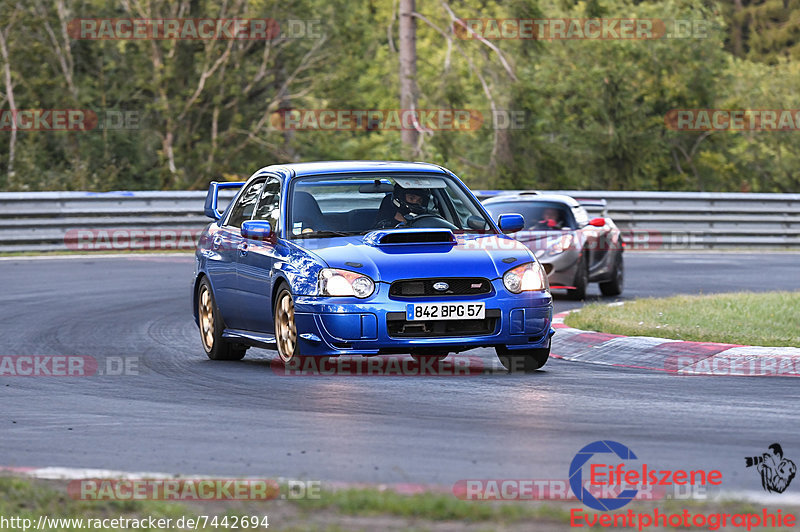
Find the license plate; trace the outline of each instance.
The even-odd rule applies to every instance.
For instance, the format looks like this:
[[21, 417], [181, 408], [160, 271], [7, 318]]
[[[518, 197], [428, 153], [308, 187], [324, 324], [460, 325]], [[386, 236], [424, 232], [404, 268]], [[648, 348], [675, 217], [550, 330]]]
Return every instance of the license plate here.
[[481, 302], [479, 303], [445, 303], [411, 304], [407, 305], [407, 321], [424, 320], [436, 320], [485, 319], [485, 303]]

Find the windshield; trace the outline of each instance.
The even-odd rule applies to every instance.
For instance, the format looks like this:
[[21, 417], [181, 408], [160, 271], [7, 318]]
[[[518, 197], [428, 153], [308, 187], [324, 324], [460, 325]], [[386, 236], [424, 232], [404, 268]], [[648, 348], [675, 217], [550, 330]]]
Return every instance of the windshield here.
[[364, 234], [375, 229], [404, 228], [447, 228], [458, 233], [485, 233], [491, 226], [473, 196], [459, 186], [457, 182], [447, 175], [413, 174], [396, 174], [305, 177], [294, 181], [289, 209], [289, 238], [313, 238]]
[[541, 201], [510, 201], [508, 202], [493, 202], [485, 205], [486, 210], [495, 218], [501, 214], [512, 213], [517, 213], [523, 216], [525, 223], [525, 229], [532, 230], [548, 230], [575, 229], [575, 222], [571, 215], [569, 206], [559, 202]]

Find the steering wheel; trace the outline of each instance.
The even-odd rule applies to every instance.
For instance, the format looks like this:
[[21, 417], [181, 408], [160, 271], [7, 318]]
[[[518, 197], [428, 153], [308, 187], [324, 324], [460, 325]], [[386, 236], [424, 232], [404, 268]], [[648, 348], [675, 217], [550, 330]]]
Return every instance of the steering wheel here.
[[445, 228], [453, 230], [459, 229], [453, 224], [436, 214], [429, 213], [427, 214], [422, 214], [415, 217], [411, 220], [406, 222], [407, 227]]

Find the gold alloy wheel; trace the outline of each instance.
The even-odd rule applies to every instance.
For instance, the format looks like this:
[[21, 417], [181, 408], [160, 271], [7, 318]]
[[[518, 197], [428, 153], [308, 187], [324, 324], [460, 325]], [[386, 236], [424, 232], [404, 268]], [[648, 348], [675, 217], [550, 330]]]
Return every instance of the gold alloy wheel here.
[[203, 344], [206, 352], [210, 352], [214, 346], [214, 323], [213, 304], [209, 289], [205, 284], [201, 286], [200, 293], [198, 298], [200, 327]]
[[294, 357], [295, 353], [297, 338], [297, 332], [294, 317], [294, 305], [291, 295], [287, 289], [280, 292], [275, 313], [275, 329], [276, 341], [280, 358], [285, 362], [289, 361]]

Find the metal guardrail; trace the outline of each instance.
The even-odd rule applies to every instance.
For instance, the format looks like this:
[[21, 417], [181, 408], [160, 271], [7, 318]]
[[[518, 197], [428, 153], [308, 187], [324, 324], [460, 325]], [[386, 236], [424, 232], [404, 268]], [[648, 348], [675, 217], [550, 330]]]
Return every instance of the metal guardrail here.
[[[578, 199], [606, 199], [607, 213], [626, 234], [628, 242], [635, 249], [703, 249], [768, 248], [800, 250], [800, 194], [727, 193], [600, 191], [539, 191], [545, 194], [566, 194]], [[485, 197], [508, 193], [501, 191], [479, 191], [477, 195]]]
[[[171, 249], [191, 247], [193, 241], [210, 220], [202, 214], [206, 191], [179, 191], [163, 192], [157, 191], [129, 192], [102, 193], [82, 192], [60, 192], [0, 193], [0, 253], [31, 251], [108, 251], [134, 249]], [[235, 191], [220, 192], [221, 208], [235, 195]]]
[[[74, 192], [0, 193], [0, 252], [79, 250], [83, 251], [140, 248], [174, 249], [191, 247], [194, 239], [209, 221], [202, 213], [205, 191], [175, 191], [171, 192], [120, 192], [98, 193]], [[579, 199], [607, 199], [607, 213], [625, 233], [630, 249], [678, 248], [693, 249], [755, 248], [800, 249], [800, 194], [701, 193], [679, 192], [540, 191], [544, 193], [564, 193]], [[516, 191], [476, 191], [481, 199], [502, 194], [512, 194]], [[220, 199], [230, 199], [234, 192], [226, 191]]]

